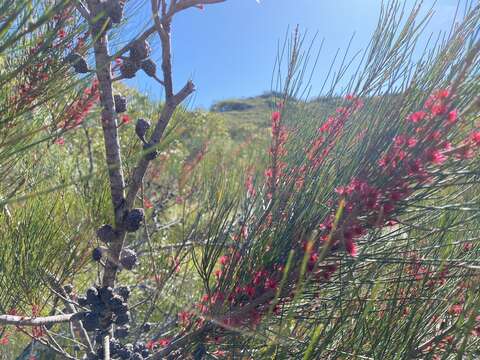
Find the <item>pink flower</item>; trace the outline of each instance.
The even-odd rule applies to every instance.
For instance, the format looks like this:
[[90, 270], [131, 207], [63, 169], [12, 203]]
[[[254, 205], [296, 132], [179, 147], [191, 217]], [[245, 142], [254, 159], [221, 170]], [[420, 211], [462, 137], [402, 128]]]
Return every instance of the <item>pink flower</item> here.
[[65, 143], [64, 138], [61, 137], [61, 138], [56, 139], [54, 142], [56, 145], [64, 145]]
[[224, 255], [219, 258], [219, 263], [224, 266], [227, 265], [230, 259], [229, 256], [225, 255]]
[[178, 313], [178, 317], [182, 325], [187, 325], [189, 322], [189, 318], [190, 320], [191, 314], [189, 312], [185, 311], [180, 311], [182, 312]]
[[445, 113], [447, 109], [445, 105], [443, 104], [436, 104], [432, 106], [431, 111], [432, 115], [437, 116], [441, 115]]
[[265, 282], [265, 288], [268, 289], [272, 289], [272, 290], [277, 288], [277, 283], [274, 279], [270, 278], [268, 278]]
[[356, 245], [353, 241], [352, 239], [346, 239], [345, 243], [345, 247], [348, 254], [353, 257], [357, 257], [358, 253], [358, 250]]
[[221, 269], [217, 269], [213, 271], [213, 274], [217, 280], [218, 281], [222, 275], [223, 273], [223, 271]]
[[254, 286], [248, 285], [244, 287], [243, 290], [249, 297], [253, 298], [255, 294], [255, 288], [253, 287]]
[[456, 305], [452, 305], [448, 310], [448, 313], [452, 315], [460, 315], [463, 309], [462, 305], [458, 304], [454, 304]]
[[126, 114], [120, 117], [120, 120], [122, 124], [127, 124], [131, 122], [131, 118]]
[[405, 142], [405, 136], [401, 135], [400, 135], [393, 137], [393, 140], [395, 144], [395, 145], [400, 146], [404, 144]]
[[414, 123], [417, 123], [424, 119], [425, 119], [426, 115], [427, 115], [425, 111], [418, 111], [413, 113], [408, 117], [408, 121], [409, 120]]
[[149, 199], [145, 197], [144, 200], [144, 208], [149, 209], [153, 208], [153, 204], [152, 203]]
[[473, 243], [471, 242], [467, 242], [463, 244], [463, 249], [466, 253], [467, 252], [473, 249]]
[[448, 115], [448, 122], [451, 124], [457, 123], [456, 122], [458, 118], [458, 112], [455, 108], [454, 110], [450, 111]]
[[256, 193], [255, 186], [254, 188], [253, 175], [249, 173], [246, 179], [245, 184], [247, 191], [248, 196], [254, 197]]
[[225, 298], [224, 294], [220, 292], [217, 292], [213, 294], [211, 298], [211, 303], [212, 305], [218, 303], [222, 303], [225, 299]]
[[434, 95], [439, 99], [444, 99], [449, 97], [450, 93], [451, 92], [447, 89], [439, 89]]
[[218, 357], [222, 357], [226, 356], [227, 352], [226, 354], [226, 351], [220, 350], [215, 350], [215, 351], [211, 353], [213, 355]]
[[434, 164], [439, 165], [443, 164], [447, 159], [447, 156], [442, 153], [438, 150], [432, 150], [428, 155], [428, 160]]
[[476, 131], [471, 134], [471, 138], [472, 142], [474, 142], [476, 146], [480, 146], [480, 131]]
[[276, 123], [280, 121], [281, 117], [281, 113], [278, 111], [274, 111], [272, 114], [271, 119], [273, 123]]
[[407, 146], [410, 148], [415, 147], [417, 143], [418, 142], [416, 138], [412, 137], [407, 140]]

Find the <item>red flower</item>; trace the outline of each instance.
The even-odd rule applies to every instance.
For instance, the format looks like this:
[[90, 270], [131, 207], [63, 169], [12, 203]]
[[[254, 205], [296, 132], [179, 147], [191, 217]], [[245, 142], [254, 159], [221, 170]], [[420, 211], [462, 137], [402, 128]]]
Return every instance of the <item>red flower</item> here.
[[278, 111], [274, 111], [271, 116], [272, 123], [278, 123], [280, 121], [281, 117], [281, 113]]
[[454, 110], [450, 111], [448, 115], [448, 122], [451, 124], [457, 123], [456, 122], [458, 118], [458, 112], [455, 108]]
[[405, 136], [403, 135], [398, 135], [393, 138], [394, 144], [395, 142], [395, 145], [399, 146], [403, 145], [406, 141]]
[[219, 258], [219, 263], [224, 266], [227, 265], [230, 259], [229, 256], [225, 255], [224, 255]]
[[273, 290], [277, 288], [277, 283], [274, 279], [270, 278], [268, 278], [265, 282], [265, 288], [267, 289], [271, 289]]
[[417, 143], [418, 142], [416, 138], [412, 137], [407, 140], [407, 146], [410, 148], [415, 147], [415, 146]]
[[157, 339], [157, 344], [161, 346], [162, 347], [164, 347], [168, 345], [169, 343], [170, 345], [171, 340], [168, 338], [163, 338], [158, 340]]
[[460, 315], [462, 311], [463, 310], [462, 305], [458, 304], [454, 304], [456, 305], [453, 305], [448, 309], [448, 313], [452, 315]]
[[221, 350], [217, 350], [211, 353], [211, 354], [218, 357], [222, 357], [226, 356], [227, 352], [226, 354], [226, 351]]
[[253, 176], [252, 174], [248, 174], [248, 175], [245, 182], [245, 186], [247, 190], [247, 194], [250, 196], [254, 197], [256, 193], [256, 192], [253, 181]]
[[217, 292], [213, 294], [211, 298], [211, 304], [222, 303], [225, 299], [225, 298], [224, 294], [220, 292]]
[[468, 251], [472, 250], [473, 246], [473, 243], [471, 242], [467, 242], [463, 244], [463, 250], [467, 252]]
[[438, 99], [444, 99], [449, 97], [450, 93], [451, 92], [447, 89], [440, 89], [434, 94], [437, 98]]
[[220, 269], [215, 269], [217, 270], [214, 270], [213, 274], [217, 280], [219, 280], [223, 273], [224, 272]]
[[124, 116], [123, 114], [120, 118], [122, 124], [127, 124], [131, 122], [131, 118], [126, 114]]
[[356, 245], [353, 241], [352, 239], [346, 239], [345, 244], [345, 245], [346, 250], [350, 256], [355, 257], [358, 255], [358, 250]]
[[428, 155], [428, 160], [434, 164], [439, 165], [440, 165], [446, 161], [447, 160], [447, 156], [442, 153], [438, 150], [432, 150]]
[[246, 287], [245, 285], [244, 291], [249, 297], [253, 298], [255, 294], [255, 288], [253, 286], [249, 285], [247, 285]]
[[432, 106], [431, 111], [432, 115], [437, 116], [441, 115], [445, 113], [447, 109], [445, 105], [443, 104], [436, 104]]
[[153, 205], [149, 199], [145, 197], [144, 200], [144, 208], [149, 209], [153, 208]]
[[413, 113], [408, 117], [408, 121], [409, 120], [414, 123], [417, 123], [424, 119], [426, 116], [427, 115], [425, 111], [418, 111]]
[[262, 282], [266, 275], [266, 271], [264, 270], [259, 270], [254, 276], [253, 280], [253, 284], [256, 286], [260, 284]]
[[476, 146], [480, 146], [480, 131], [475, 131], [471, 134], [471, 138], [472, 142], [474, 142]]
[[189, 312], [185, 311], [180, 311], [182, 312], [178, 313], [178, 317], [180, 321], [181, 324], [185, 326], [186, 325], [188, 324], [191, 317], [191, 314]]

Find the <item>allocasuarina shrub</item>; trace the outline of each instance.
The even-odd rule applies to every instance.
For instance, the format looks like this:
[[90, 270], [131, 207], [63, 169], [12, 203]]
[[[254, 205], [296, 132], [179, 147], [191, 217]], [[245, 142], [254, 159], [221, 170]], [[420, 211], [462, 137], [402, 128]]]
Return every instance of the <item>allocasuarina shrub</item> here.
[[[93, 231], [98, 244], [88, 243], [88, 254], [79, 254], [78, 268], [68, 273], [76, 285], [64, 285], [47, 270], [43, 275], [56, 301], [49, 316], [40, 316], [43, 309], [34, 303], [29, 317], [13, 308], [0, 315], [1, 331], [0, 344], [7, 344], [13, 332], [10, 326], [67, 359], [164, 359], [251, 358], [310, 359], [424, 357], [477, 356], [480, 331], [478, 284], [478, 265], [475, 255], [479, 235], [478, 214], [478, 153], [480, 145], [478, 82], [480, 46], [476, 37], [480, 16], [480, 7], [473, 7], [447, 41], [438, 47], [430, 60], [408, 63], [420, 28], [414, 22], [419, 10], [416, 6], [404, 24], [398, 16], [400, 5], [394, 0], [383, 12], [371, 44], [342, 96], [334, 96], [335, 84], [325, 99], [300, 100], [298, 96], [307, 64], [298, 29], [288, 44], [289, 54], [286, 75], [277, 81], [281, 89], [270, 114], [269, 144], [255, 160], [235, 159], [227, 154], [212, 156], [210, 148], [226, 150], [212, 139], [205, 140], [179, 164], [176, 190], [167, 196], [176, 200], [168, 212], [148, 200], [144, 192], [152, 192], [147, 169], [162, 172], [173, 125], [169, 123], [180, 104], [196, 89], [190, 80], [176, 93], [172, 75], [171, 33], [172, 18], [181, 11], [223, 0], [152, 1], [153, 26], [115, 51], [109, 48], [109, 32], [124, 21], [125, 2], [120, 0], [88, 1], [66, 7], [69, 12], [79, 11], [89, 30], [61, 51], [72, 75], [95, 73], [95, 80], [69, 104], [54, 127], [55, 134], [79, 129], [97, 104], [101, 109], [96, 129], [103, 137], [104, 182], [109, 196], [108, 212]], [[121, 95], [114, 82], [136, 77], [141, 70], [163, 87], [165, 97], [156, 122], [139, 117], [134, 127], [128, 125], [135, 110], [128, 96]], [[38, 74], [29, 70], [25, 73], [29, 80], [12, 101], [27, 107], [39, 84], [49, 80], [49, 62], [37, 64]], [[156, 32], [161, 44], [161, 72], [158, 76], [149, 37]], [[91, 36], [92, 57], [84, 47]], [[57, 29], [55, 37], [65, 38], [65, 32]], [[344, 62], [335, 76], [345, 72]], [[239, 146], [254, 147], [252, 141]]]

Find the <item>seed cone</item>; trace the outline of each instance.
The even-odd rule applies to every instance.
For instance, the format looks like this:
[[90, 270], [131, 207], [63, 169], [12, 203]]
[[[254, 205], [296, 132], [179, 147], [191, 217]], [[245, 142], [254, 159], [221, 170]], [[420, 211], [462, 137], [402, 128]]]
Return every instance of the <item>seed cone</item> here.
[[82, 296], [77, 298], [77, 301], [79, 305], [84, 307], [88, 305], [88, 302], [86, 297]]
[[99, 227], [96, 233], [98, 238], [103, 242], [105, 243], [109, 243], [115, 240], [116, 236], [117, 236], [116, 232], [111, 225], [107, 224], [103, 224], [100, 228]]
[[77, 53], [71, 53], [64, 59], [70, 64], [71, 64], [74, 69], [76, 73], [85, 73], [89, 72], [88, 64], [87, 63], [84, 57]]
[[84, 327], [86, 331], [92, 331], [96, 330], [98, 326], [99, 328], [100, 322], [99, 315], [93, 312], [88, 312], [85, 316], [84, 320], [82, 322]]
[[144, 332], [149, 332], [151, 330], [152, 326], [152, 324], [148, 322], [147, 322], [144, 324], [143, 325], [141, 329]]
[[136, 62], [131, 60], [132, 59], [125, 59], [120, 67], [120, 71], [122, 76], [126, 78], [131, 78], [135, 77], [136, 73], [139, 69], [139, 67]]
[[127, 109], [127, 101], [125, 97], [121, 95], [114, 95], [114, 97], [115, 111], [118, 113], [122, 113], [126, 111]]
[[146, 134], [151, 125], [149, 121], [142, 118], [139, 118], [137, 121], [135, 128], [136, 135], [144, 142], [146, 142], [145, 137]]
[[130, 47], [130, 57], [135, 61], [140, 61], [145, 59], [149, 56], [151, 52], [151, 48], [148, 42], [145, 40], [137, 39], [139, 40], [134, 41], [132, 45]]
[[127, 312], [123, 314], [117, 316], [115, 320], [115, 324], [121, 326], [125, 325], [130, 322], [130, 312]]
[[155, 146], [148, 143], [143, 144], [143, 148], [145, 155], [144, 155], [146, 159], [150, 161], [155, 159], [158, 155], [158, 151], [155, 149], [151, 149]]
[[114, 292], [122, 297], [124, 301], [127, 301], [130, 295], [131, 290], [130, 289], [128, 286], [120, 286], [116, 288], [115, 288]]
[[124, 2], [125, 1], [113, 0], [107, 0], [104, 4], [104, 9], [106, 13], [110, 18], [112, 23], [117, 24], [121, 22], [123, 18]]
[[126, 229], [129, 232], [134, 232], [138, 230], [144, 220], [144, 210], [141, 208], [135, 208], [135, 209], [130, 210], [125, 219], [125, 223]]
[[[128, 249], [123, 249], [121, 255], [121, 257], [120, 262], [123, 267], [128, 270], [132, 270], [137, 264], [138, 259], [136, 254], [134, 250]], [[123, 324], [118, 324], [121, 325]]]
[[125, 326], [118, 327], [115, 329], [114, 336], [117, 338], [124, 338], [128, 336], [130, 327], [128, 326], [130, 325], [123, 325]]
[[101, 248], [98, 247], [94, 249], [92, 253], [92, 258], [93, 260], [99, 262], [102, 257], [102, 252]]
[[149, 76], [151, 77], [155, 77], [156, 75], [156, 65], [154, 61], [150, 59], [146, 59], [141, 62], [141, 67], [144, 72]]

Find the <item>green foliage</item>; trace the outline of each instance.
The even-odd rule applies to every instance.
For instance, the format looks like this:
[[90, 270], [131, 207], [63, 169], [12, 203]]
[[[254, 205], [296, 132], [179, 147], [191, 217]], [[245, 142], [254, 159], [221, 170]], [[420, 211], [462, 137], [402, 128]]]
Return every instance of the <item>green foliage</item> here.
[[[479, 59], [475, 36], [480, 20], [480, 7], [472, 8], [461, 25], [452, 30], [451, 37], [431, 48], [415, 63], [410, 58], [428, 18], [419, 18], [417, 7], [403, 17], [401, 2], [395, 1], [385, 5], [371, 44], [357, 63], [346, 56], [325, 81], [333, 84], [321, 97], [302, 101], [308, 86], [310, 47], [298, 33], [286, 41], [275, 68], [277, 90], [254, 98], [220, 101], [208, 112], [177, 109], [159, 146], [159, 156], [151, 164], [135, 206], [146, 208], [146, 223], [139, 232], [128, 234], [125, 245], [140, 255], [140, 265], [132, 271], [120, 271], [118, 283], [132, 285], [132, 340], [187, 337], [206, 324], [205, 334], [192, 336], [176, 358], [189, 358], [197, 347], [205, 346], [209, 358], [220, 358], [219, 351], [226, 351], [228, 358], [283, 359], [393, 359], [478, 357], [479, 340], [473, 332], [480, 307], [478, 282], [479, 256], [479, 156], [460, 162], [453, 157], [431, 171], [432, 181], [413, 183], [410, 196], [400, 201], [389, 226], [371, 226], [358, 241], [359, 257], [348, 256], [343, 243], [329, 244], [348, 219], [348, 203], [334, 191], [359, 177], [380, 188], [388, 186], [392, 178], [379, 171], [379, 161], [392, 150], [395, 135], [412, 133], [412, 125], [404, 119], [422, 107], [431, 92], [453, 86], [452, 104], [458, 111], [461, 124], [444, 139], [458, 147], [478, 125]], [[19, 68], [0, 68], [0, 107], [7, 115], [1, 122], [0, 173], [3, 177], [0, 187], [0, 310], [3, 314], [13, 308], [30, 315], [32, 305], [40, 305], [42, 315], [59, 310], [61, 302], [52, 289], [53, 284], [73, 283], [78, 295], [98, 281], [102, 266], [91, 261], [91, 249], [101, 245], [94, 230], [113, 221], [102, 132], [96, 107], [77, 125], [67, 129], [61, 125], [73, 102], [80, 99], [90, 80], [78, 82], [60, 60], [32, 103], [11, 109], [9, 96], [26, 78], [14, 76], [32, 63], [52, 56], [51, 51], [39, 52], [35, 61], [27, 52], [40, 36], [34, 31], [23, 34], [24, 23], [35, 16], [30, 1], [4, 5], [11, 11], [0, 25], [0, 62]], [[136, 90], [114, 83], [115, 91], [128, 99], [127, 120], [118, 127], [127, 182], [142, 152], [142, 144], [134, 132], [136, 118], [146, 118], [155, 124], [164, 104], [151, 101]], [[365, 105], [356, 110], [328, 148], [320, 166], [312, 168], [308, 154], [319, 135], [318, 129], [340, 107], [353, 105], [344, 95], [353, 92]], [[279, 274], [273, 295], [263, 303], [252, 296], [240, 307], [227, 298], [244, 290], [260, 270]], [[288, 130], [284, 153], [275, 155], [275, 133], [271, 127], [271, 113], [281, 105], [281, 124]], [[56, 325], [57, 342], [73, 353], [69, 326]], [[9, 356], [20, 353], [27, 339], [15, 333], [13, 344], [1, 350]], [[264, 173], [281, 163], [285, 165], [273, 186]], [[53, 19], [47, 8], [38, 8], [39, 14], [39, 28]], [[320, 242], [321, 226], [330, 216], [333, 220], [331, 232]], [[347, 85], [342, 77], [348, 66], [359, 67]], [[178, 322], [178, 312], [191, 312], [189, 325]], [[319, 261], [309, 270], [310, 249], [316, 249]], [[142, 335], [140, 329], [146, 321], [154, 323], [151, 333]], [[67, 49], [59, 45], [54, 54], [60, 59]], [[213, 295], [223, 294], [225, 299], [216, 303], [211, 301]], [[226, 323], [239, 312], [239, 324]], [[209, 300], [202, 309], [201, 295], [207, 295]], [[227, 254], [230, 265], [221, 264]], [[261, 322], [257, 323], [253, 316], [261, 314]], [[61, 136], [65, 144], [52, 141]], [[328, 274], [325, 269], [334, 266], [335, 270]]]

